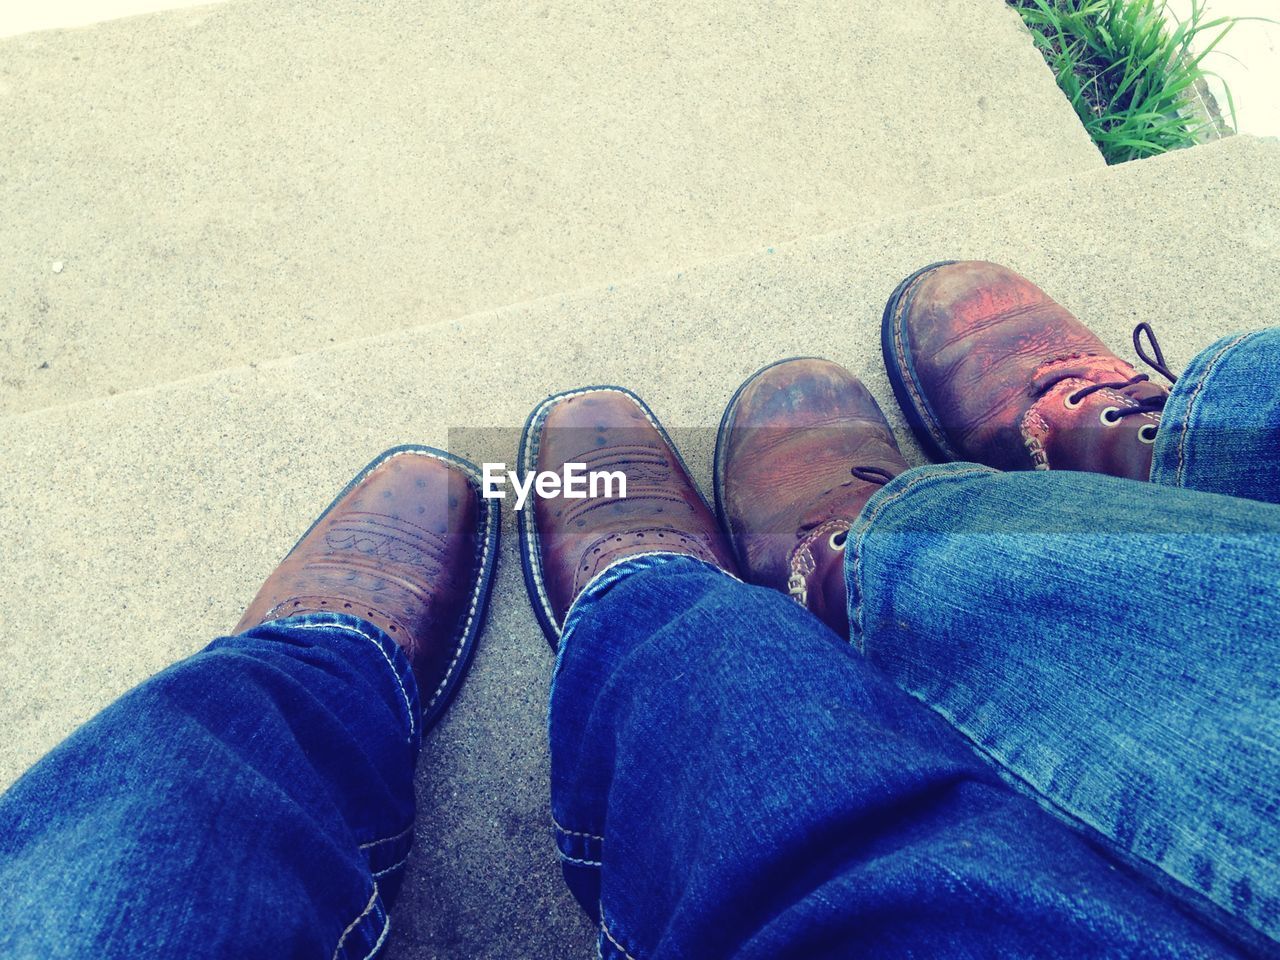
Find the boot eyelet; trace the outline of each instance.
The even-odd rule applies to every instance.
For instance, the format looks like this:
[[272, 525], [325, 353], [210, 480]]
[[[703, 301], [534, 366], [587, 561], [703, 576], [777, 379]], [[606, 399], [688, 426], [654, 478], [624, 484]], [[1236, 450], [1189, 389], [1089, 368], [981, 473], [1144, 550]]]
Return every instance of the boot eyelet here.
[[835, 552], [841, 552], [846, 548], [848, 530], [840, 530], [835, 532], [829, 537], [828, 544], [831, 549]]
[[1077, 398], [1077, 392], [1074, 391], [1066, 395], [1063, 399], [1063, 406], [1067, 409], [1072, 410], [1078, 408], [1083, 401], [1083, 398]]
[[1141, 442], [1147, 444], [1154, 444], [1158, 431], [1157, 425], [1152, 424], [1145, 424], [1138, 430], [1138, 437]]
[[1101, 411], [1099, 419], [1103, 425], [1108, 427], [1115, 426], [1120, 420], [1120, 412], [1119, 408], [1113, 406], [1105, 408]]

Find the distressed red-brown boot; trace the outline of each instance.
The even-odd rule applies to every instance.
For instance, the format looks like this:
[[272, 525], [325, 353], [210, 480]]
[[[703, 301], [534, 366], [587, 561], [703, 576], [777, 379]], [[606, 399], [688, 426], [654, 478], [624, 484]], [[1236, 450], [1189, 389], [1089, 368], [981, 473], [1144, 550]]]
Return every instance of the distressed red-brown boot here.
[[[550, 495], [531, 497], [520, 513], [521, 546], [526, 582], [535, 612], [552, 647], [557, 648], [566, 614], [576, 598], [594, 578], [622, 559], [652, 553], [676, 553], [696, 557], [737, 575], [730, 547], [665, 431], [645, 404], [629, 391], [616, 387], [591, 387], [552, 396], [534, 409], [526, 425], [519, 458], [522, 475], [563, 475], [567, 464], [581, 465], [580, 478], [595, 472], [601, 478], [593, 491], [589, 481], [583, 480], [581, 496], [568, 496], [562, 487]], [[625, 497], [615, 478], [625, 476]]]
[[430, 447], [404, 446], [387, 450], [360, 472], [307, 531], [264, 584], [236, 628], [237, 633], [266, 622], [302, 614], [333, 613], [349, 615], [371, 623], [385, 631], [407, 654], [418, 684], [425, 730], [437, 720], [462, 682], [485, 616], [498, 545], [499, 513], [496, 503], [480, 497], [480, 473], [472, 464]]
[[747, 580], [786, 592], [847, 639], [849, 630], [843, 557], [849, 527], [869, 498], [885, 483], [907, 468], [889, 426], [875, 400], [859, 380], [839, 365], [817, 358], [783, 360], [756, 373], [739, 388], [725, 412], [718, 435], [715, 464], [716, 506]]
[[[1030, 281], [995, 263], [971, 261], [935, 264], [914, 273], [899, 285], [885, 308], [881, 341], [888, 375], [905, 416], [924, 449], [936, 459], [974, 461], [1001, 469], [1071, 469], [1149, 480], [1153, 446], [1168, 391], [1116, 355], [1083, 324]], [[1173, 381], [1148, 324], [1139, 324], [1134, 334], [1135, 348], [1144, 361]], [[1139, 335], [1149, 335], [1154, 359], [1144, 352]]]

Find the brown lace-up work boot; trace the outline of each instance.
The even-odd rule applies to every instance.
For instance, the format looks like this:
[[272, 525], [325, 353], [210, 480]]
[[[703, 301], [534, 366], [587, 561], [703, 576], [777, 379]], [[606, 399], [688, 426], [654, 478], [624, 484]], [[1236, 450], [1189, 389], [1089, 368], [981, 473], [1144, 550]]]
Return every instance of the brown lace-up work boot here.
[[716, 507], [743, 571], [749, 581], [785, 591], [844, 637], [849, 634], [843, 557], [848, 529], [866, 502], [880, 487], [907, 467], [881, 410], [863, 384], [841, 366], [818, 358], [783, 360], [756, 373], [739, 388], [725, 412], [718, 434], [715, 463]]
[[520, 517], [522, 560], [531, 601], [550, 644], [557, 648], [567, 610], [589, 582], [620, 559], [663, 552], [693, 555], [736, 575], [731, 549], [668, 436], [646, 405], [632, 393], [619, 387], [591, 387], [552, 396], [535, 408], [526, 424], [518, 460], [524, 477], [547, 473], [564, 474], [567, 464], [581, 464], [586, 473], [621, 474], [626, 478], [625, 497], [598, 484], [595, 495], [575, 496], [540, 496], [524, 507]]
[[[882, 347], [888, 374], [898, 401], [919, 442], [935, 459], [974, 461], [1004, 470], [1054, 468], [1089, 471], [1148, 480], [1154, 443], [1168, 391], [1111, 352], [1089, 329], [1032, 283], [1007, 268], [988, 262], [951, 262], [929, 266], [911, 275], [898, 287], [887, 304], [882, 324]], [[1134, 334], [1135, 349], [1146, 363], [1173, 381], [1149, 325], [1140, 323]], [[1139, 337], [1144, 333], [1150, 338], [1154, 359], [1145, 353]]]
[[375, 624], [396, 641], [407, 654], [418, 682], [425, 730], [441, 715], [466, 672], [484, 619], [497, 551], [499, 521], [497, 505], [480, 497], [480, 473], [473, 465], [431, 447], [402, 446], [386, 451], [365, 468], [314, 523], [266, 581], [235, 630], [241, 632], [262, 623], [301, 614], [344, 613]]

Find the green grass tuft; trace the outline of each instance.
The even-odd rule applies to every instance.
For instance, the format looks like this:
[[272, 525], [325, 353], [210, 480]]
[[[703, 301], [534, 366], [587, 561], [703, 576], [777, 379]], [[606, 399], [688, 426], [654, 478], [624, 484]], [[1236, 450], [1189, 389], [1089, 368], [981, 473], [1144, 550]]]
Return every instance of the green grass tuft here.
[[[1058, 82], [1108, 163], [1119, 163], [1151, 156], [1198, 143], [1213, 124], [1188, 108], [1198, 81], [1214, 74], [1203, 68], [1202, 61], [1243, 18], [1207, 17], [1205, 0], [1193, 0], [1189, 19], [1173, 27], [1164, 17], [1164, 0], [1009, 0], [1029, 27]], [[1234, 125], [1236, 112], [1228, 89], [1227, 104]], [[1190, 49], [1198, 37], [1199, 54]]]

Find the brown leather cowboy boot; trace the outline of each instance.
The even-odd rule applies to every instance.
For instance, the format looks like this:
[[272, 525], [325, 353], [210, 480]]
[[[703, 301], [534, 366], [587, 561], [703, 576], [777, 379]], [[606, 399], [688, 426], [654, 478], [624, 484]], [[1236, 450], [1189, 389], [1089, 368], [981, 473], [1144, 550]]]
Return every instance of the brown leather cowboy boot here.
[[875, 400], [859, 380], [839, 365], [819, 358], [782, 360], [756, 373], [739, 388], [725, 411], [718, 435], [715, 464], [716, 508], [748, 580], [786, 592], [847, 639], [849, 629], [843, 559], [847, 531], [865, 503], [882, 485], [907, 468], [889, 426]]
[[518, 460], [524, 477], [544, 473], [564, 474], [565, 464], [581, 464], [585, 472], [619, 472], [626, 477], [625, 497], [618, 496], [619, 486], [607, 491], [602, 481], [584, 497], [540, 496], [525, 504], [520, 516], [522, 555], [526, 581], [535, 612], [552, 647], [557, 648], [566, 614], [574, 601], [591, 580], [623, 558], [662, 552], [693, 555], [736, 575], [731, 549], [668, 436], [647, 406], [631, 392], [617, 387], [591, 387], [552, 396], [535, 408], [526, 424]]
[[[1029, 281], [1003, 266], [985, 262], [951, 262], [924, 267], [901, 283], [885, 307], [881, 346], [893, 390], [919, 442], [935, 459], [974, 461], [1002, 469], [1072, 469], [1149, 480], [1152, 450], [1168, 390], [1120, 359], [1078, 320]], [[1140, 323], [1134, 334], [1135, 347], [1144, 361], [1172, 380], [1149, 325]], [[1144, 332], [1150, 337], [1155, 359], [1144, 353], [1139, 337]]]
[[359, 473], [303, 536], [267, 580], [236, 628], [237, 633], [262, 623], [301, 614], [345, 613], [377, 625], [398, 643], [408, 656], [418, 683], [425, 730], [442, 714], [468, 667], [484, 619], [497, 552], [500, 515], [495, 503], [480, 497], [480, 473], [472, 464], [430, 447], [402, 446], [386, 451]]

